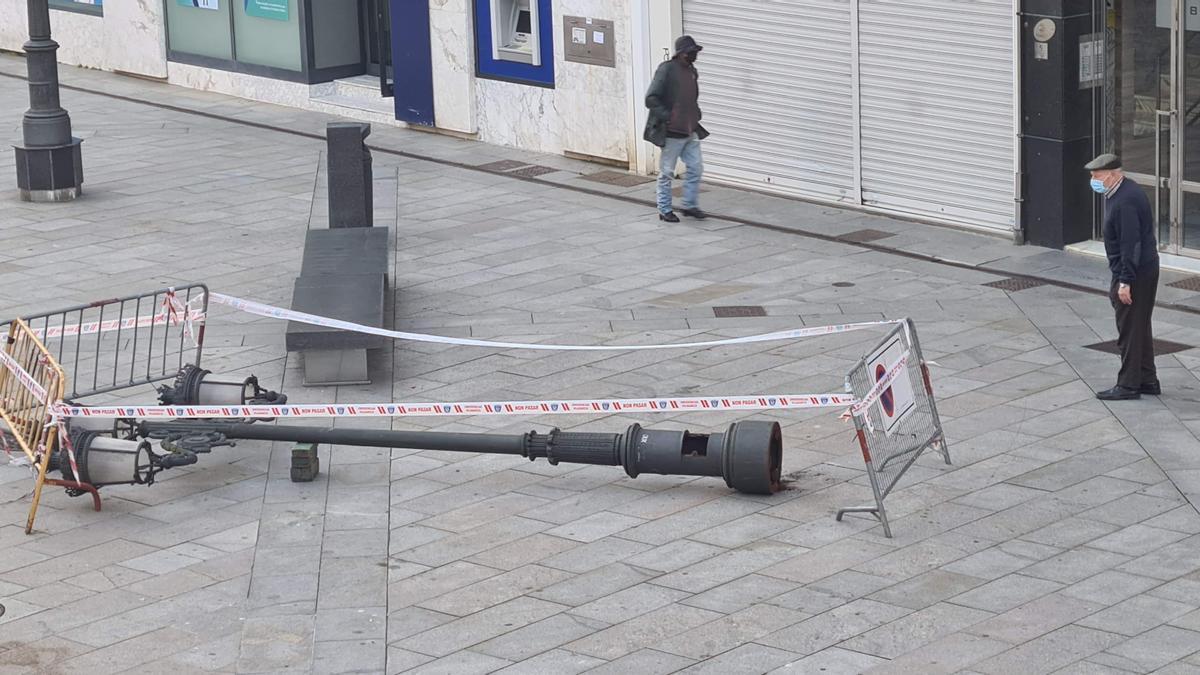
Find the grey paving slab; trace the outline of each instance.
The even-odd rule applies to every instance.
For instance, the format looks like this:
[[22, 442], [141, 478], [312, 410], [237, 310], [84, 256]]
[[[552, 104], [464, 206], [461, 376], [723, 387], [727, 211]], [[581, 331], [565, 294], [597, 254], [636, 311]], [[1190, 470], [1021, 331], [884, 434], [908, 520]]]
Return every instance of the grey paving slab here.
[[[245, 672], [691, 672], [1185, 672], [1200, 665], [1194, 650], [1200, 603], [1199, 422], [1191, 400], [1200, 359], [1186, 353], [1160, 360], [1166, 395], [1126, 405], [1101, 405], [1090, 391], [1111, 381], [1116, 360], [1080, 346], [1114, 336], [1105, 298], [1053, 285], [1012, 294], [979, 285], [1000, 276], [813, 238], [868, 227], [890, 231], [895, 248], [1103, 287], [1104, 261], [1009, 244], [997, 239], [706, 184], [706, 208], [796, 230], [792, 234], [721, 221], [663, 225], [648, 206], [572, 190], [588, 164], [375, 125], [376, 220], [394, 230], [394, 325], [434, 333], [510, 340], [632, 344], [701, 339], [908, 314], [918, 323], [951, 442], [953, 466], [922, 459], [890, 497], [894, 540], [866, 516], [833, 521], [834, 509], [870, 499], [862, 462], [843, 423], [826, 413], [771, 414], [783, 423], [789, 490], [770, 498], [735, 496], [717, 479], [627, 478], [618, 467], [530, 464], [521, 458], [412, 450], [324, 448], [317, 482], [290, 483], [286, 447], [247, 442], [220, 450], [148, 487], [110, 488], [102, 513], [49, 490], [35, 536], [22, 535], [27, 479], [0, 459], [1, 668]], [[319, 134], [331, 117], [63, 66], [76, 131], [87, 138], [88, 193], [78, 202], [37, 206], [0, 198], [0, 316], [199, 278], [225, 293], [286, 305], [305, 229], [326, 226], [322, 142], [240, 123], [244, 119]], [[710, 350], [546, 354], [405, 343], [374, 364], [380, 375], [370, 387], [300, 388], [298, 363], [282, 358], [282, 325], [216, 307], [208, 321], [207, 367], [260, 376], [298, 401], [684, 395], [790, 388], [836, 391], [848, 366], [872, 346], [874, 332]], [[615, 432], [635, 421], [672, 429], [713, 430], [749, 415], [709, 413], [695, 416], [362, 421], [362, 426], [516, 433], [538, 428]], [[499, 158], [560, 168], [540, 184], [463, 168]], [[1187, 342], [1200, 340], [1200, 317], [1161, 310], [1156, 333]], [[15, 120], [24, 110], [24, 82], [0, 76], [0, 112]], [[763, 319], [716, 319], [717, 304], [763, 305]], [[138, 99], [234, 117], [227, 119], [144, 105]], [[21, 60], [0, 55], [0, 74], [22, 71]], [[54, 264], [90, 260], [65, 274]], [[622, 192], [648, 200], [649, 186]], [[392, 150], [446, 160], [433, 164]]]

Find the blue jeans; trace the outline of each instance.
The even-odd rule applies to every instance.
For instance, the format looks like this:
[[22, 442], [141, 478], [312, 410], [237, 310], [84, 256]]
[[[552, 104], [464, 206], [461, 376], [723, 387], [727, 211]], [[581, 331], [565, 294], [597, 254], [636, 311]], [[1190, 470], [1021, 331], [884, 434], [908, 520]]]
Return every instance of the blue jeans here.
[[703, 170], [700, 141], [694, 132], [689, 138], [666, 138], [666, 146], [662, 148], [657, 183], [657, 205], [660, 213], [665, 214], [672, 211], [672, 182], [677, 161], [682, 158], [686, 168], [683, 186], [683, 208], [688, 209], [698, 208], [698, 199], [699, 185]]

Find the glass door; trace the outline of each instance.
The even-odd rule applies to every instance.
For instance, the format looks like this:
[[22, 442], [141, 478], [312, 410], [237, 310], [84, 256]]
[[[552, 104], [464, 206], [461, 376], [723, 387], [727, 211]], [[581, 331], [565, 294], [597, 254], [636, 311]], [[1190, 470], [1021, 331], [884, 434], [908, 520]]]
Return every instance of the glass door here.
[[1107, 0], [1107, 22], [1114, 45], [1109, 51], [1107, 86], [1117, 105], [1109, 118], [1106, 148], [1122, 156], [1126, 175], [1145, 189], [1155, 211], [1160, 248], [1166, 252], [1200, 256], [1200, 0]]
[[1178, 148], [1177, 156], [1172, 156], [1173, 172], [1182, 177], [1173, 188], [1172, 200], [1177, 203], [1171, 219], [1171, 235], [1167, 251], [1200, 256], [1200, 0], [1178, 0], [1176, 7], [1181, 13], [1176, 22], [1177, 76], [1174, 81], [1176, 97], [1175, 105], [1178, 115], [1175, 144]]

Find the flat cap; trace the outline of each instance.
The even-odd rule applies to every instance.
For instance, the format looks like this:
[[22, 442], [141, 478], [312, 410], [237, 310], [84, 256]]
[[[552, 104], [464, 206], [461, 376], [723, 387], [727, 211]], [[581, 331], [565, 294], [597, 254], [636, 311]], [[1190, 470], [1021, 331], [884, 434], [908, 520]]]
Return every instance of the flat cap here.
[[1084, 168], [1089, 171], [1108, 170], [1117, 169], [1121, 168], [1121, 160], [1117, 155], [1110, 153], [1105, 153], [1100, 155], [1085, 165]]

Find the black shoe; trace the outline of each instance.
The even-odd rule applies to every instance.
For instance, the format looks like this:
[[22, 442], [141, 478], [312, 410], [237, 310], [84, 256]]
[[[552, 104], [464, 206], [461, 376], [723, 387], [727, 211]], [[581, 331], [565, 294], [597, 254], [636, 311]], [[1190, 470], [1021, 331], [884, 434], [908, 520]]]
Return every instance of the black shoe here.
[[697, 207], [695, 208], [688, 208], [682, 209], [682, 213], [687, 216], [699, 220], [707, 219], [707, 214]]
[[674, 223], [680, 222], [680, 220], [676, 214], [673, 211], [665, 213], [659, 213], [659, 220]]
[[1108, 400], [1112, 401], [1119, 400], [1131, 400], [1140, 399], [1141, 395], [1140, 390], [1118, 385], [1108, 390], [1097, 392], [1096, 397], [1101, 400]]
[[1153, 381], [1155, 382], [1142, 384], [1139, 390], [1140, 394], [1157, 396], [1161, 395], [1161, 384], [1157, 381]]

